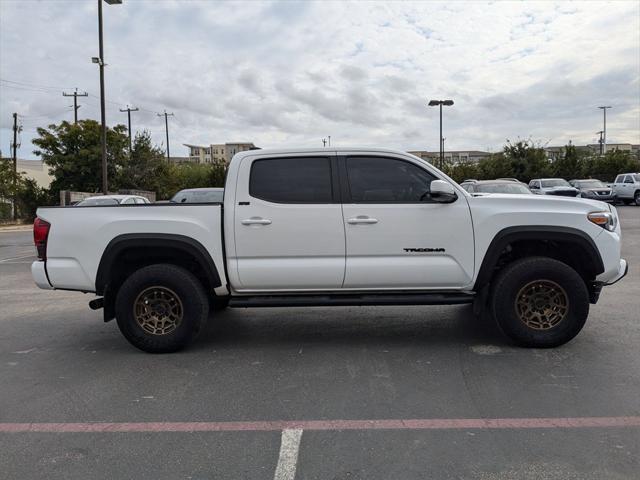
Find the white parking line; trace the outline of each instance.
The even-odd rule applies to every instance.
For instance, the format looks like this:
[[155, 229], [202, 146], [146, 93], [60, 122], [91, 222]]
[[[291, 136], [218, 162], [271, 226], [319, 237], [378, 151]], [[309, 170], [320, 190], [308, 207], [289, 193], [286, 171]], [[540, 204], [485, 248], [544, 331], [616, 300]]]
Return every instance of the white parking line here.
[[19, 256], [17, 257], [8, 258], [0, 260], [0, 263], [10, 262], [11, 261], [18, 260], [31, 257], [35, 257], [35, 254], [31, 253], [31, 254]]
[[299, 447], [303, 430], [301, 429], [286, 429], [282, 431], [280, 451], [278, 462], [273, 480], [294, 480], [296, 471]]

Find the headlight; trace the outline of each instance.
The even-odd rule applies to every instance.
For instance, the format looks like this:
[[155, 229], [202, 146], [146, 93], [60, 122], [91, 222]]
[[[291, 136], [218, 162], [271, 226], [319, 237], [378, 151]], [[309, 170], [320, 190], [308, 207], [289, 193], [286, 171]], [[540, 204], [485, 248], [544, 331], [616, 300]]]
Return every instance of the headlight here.
[[593, 223], [602, 227], [610, 231], [614, 231], [617, 225], [617, 221], [616, 217], [613, 213], [609, 212], [592, 212], [587, 215], [589, 220]]

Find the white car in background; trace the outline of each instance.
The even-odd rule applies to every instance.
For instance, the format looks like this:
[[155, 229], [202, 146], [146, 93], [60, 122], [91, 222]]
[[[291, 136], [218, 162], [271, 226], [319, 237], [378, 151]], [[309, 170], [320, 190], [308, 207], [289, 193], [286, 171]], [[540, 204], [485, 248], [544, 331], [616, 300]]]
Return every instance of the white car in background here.
[[141, 204], [147, 204], [151, 203], [147, 198], [136, 195], [100, 195], [98, 196], [88, 197], [77, 203], [75, 206], [83, 207], [94, 206], [107, 206]]
[[612, 186], [613, 192], [619, 201], [621, 201], [626, 204], [631, 203], [640, 206], [640, 173], [627, 173], [625, 174], [621, 174], [617, 176]]

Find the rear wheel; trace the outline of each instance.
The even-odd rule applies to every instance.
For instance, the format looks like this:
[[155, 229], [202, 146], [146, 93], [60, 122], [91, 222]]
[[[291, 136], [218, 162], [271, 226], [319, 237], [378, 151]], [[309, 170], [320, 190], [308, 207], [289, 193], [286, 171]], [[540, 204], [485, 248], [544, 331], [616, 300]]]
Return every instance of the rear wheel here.
[[587, 288], [583, 280], [577, 272], [562, 262], [546, 257], [531, 257], [515, 261], [508, 265], [499, 274], [493, 288], [491, 302], [495, 319], [505, 335], [521, 346], [545, 348], [559, 346], [573, 339], [583, 328], [589, 312], [589, 300]]
[[640, 206], [640, 191], [636, 191], [634, 197], [634, 201], [636, 206]]
[[124, 336], [131, 344], [144, 351], [152, 353], [167, 353], [182, 349], [194, 340], [207, 318], [209, 306], [207, 298], [201, 284], [195, 276], [183, 268], [168, 264], [157, 264], [141, 268], [128, 277], [119, 290], [116, 300], [116, 317], [118, 326]]

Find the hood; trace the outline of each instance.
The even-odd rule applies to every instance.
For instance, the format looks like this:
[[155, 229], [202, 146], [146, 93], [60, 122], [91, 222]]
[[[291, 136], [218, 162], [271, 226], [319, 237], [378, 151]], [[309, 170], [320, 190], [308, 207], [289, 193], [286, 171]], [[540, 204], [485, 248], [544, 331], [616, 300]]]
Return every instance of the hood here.
[[524, 209], [528, 211], [551, 211], [561, 212], [564, 210], [575, 211], [583, 211], [586, 213], [598, 211], [611, 211], [609, 205], [605, 202], [577, 197], [548, 196], [534, 195], [506, 194], [492, 194], [481, 196], [474, 196], [469, 199], [470, 203], [473, 203], [478, 206], [485, 205], [494, 205], [507, 210], [511, 209], [515, 210]]

